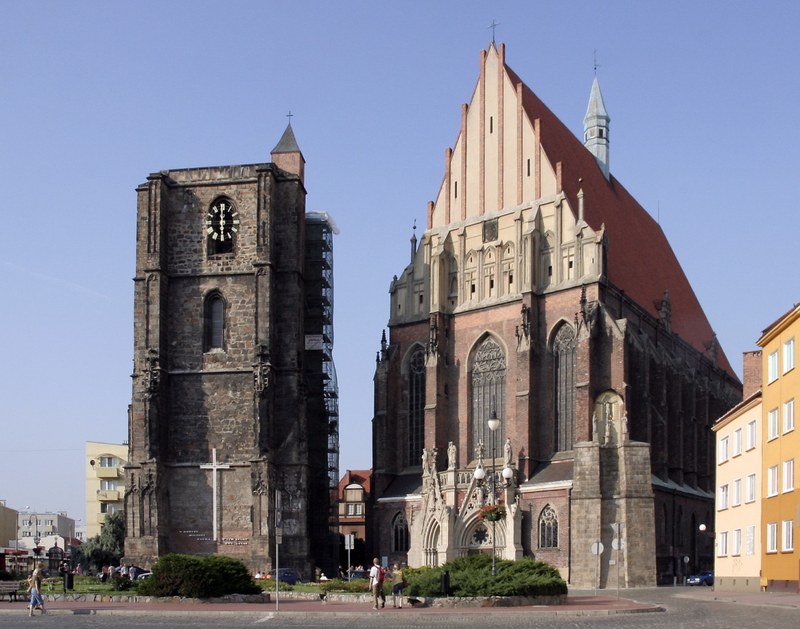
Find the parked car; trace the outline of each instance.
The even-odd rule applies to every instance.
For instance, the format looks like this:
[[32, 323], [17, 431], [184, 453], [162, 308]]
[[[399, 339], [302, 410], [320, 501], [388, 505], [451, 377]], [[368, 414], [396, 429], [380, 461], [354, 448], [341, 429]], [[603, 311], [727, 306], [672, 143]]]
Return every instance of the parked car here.
[[369, 572], [365, 570], [353, 570], [350, 574], [350, 580], [357, 579], [369, 579]]
[[152, 573], [150, 571], [146, 571], [139, 574], [137, 575], [136, 579], [139, 580], [144, 580], [151, 577]]
[[[294, 585], [302, 582], [301, 576], [296, 570], [289, 568], [279, 568], [277, 572], [279, 580], [290, 585]], [[268, 579], [272, 579], [276, 578], [276, 571], [272, 570], [266, 577]]]
[[714, 582], [714, 576], [712, 571], [705, 571], [694, 575], [688, 576], [687, 579], [686, 584], [690, 586], [701, 585], [711, 586]]

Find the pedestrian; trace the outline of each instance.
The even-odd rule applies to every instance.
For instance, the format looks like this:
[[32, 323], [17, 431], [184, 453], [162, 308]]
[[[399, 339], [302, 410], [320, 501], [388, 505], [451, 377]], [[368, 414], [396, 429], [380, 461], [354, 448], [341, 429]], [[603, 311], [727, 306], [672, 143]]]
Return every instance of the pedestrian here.
[[29, 615], [32, 616], [35, 609], [40, 609], [42, 614], [46, 613], [44, 602], [41, 592], [42, 577], [39, 568], [36, 568], [32, 573], [28, 579], [28, 591], [31, 596], [29, 607]]
[[374, 601], [373, 608], [375, 610], [379, 609], [378, 604], [379, 598], [382, 594], [382, 586], [383, 588], [380, 561], [377, 557], [374, 558], [372, 566], [369, 573], [369, 586], [372, 592]]
[[404, 589], [407, 584], [406, 576], [404, 572], [397, 563], [395, 563], [392, 575], [392, 587], [393, 607], [398, 607], [397, 600], [399, 596], [399, 608], [403, 608], [403, 595]]

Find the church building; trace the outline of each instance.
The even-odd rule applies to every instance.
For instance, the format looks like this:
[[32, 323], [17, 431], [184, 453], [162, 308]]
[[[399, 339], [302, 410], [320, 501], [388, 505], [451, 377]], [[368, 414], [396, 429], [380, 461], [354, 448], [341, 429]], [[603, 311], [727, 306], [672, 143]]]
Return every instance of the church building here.
[[338, 555], [335, 502], [338, 479], [338, 401], [332, 359], [332, 234], [335, 228], [325, 213], [306, 213], [305, 162], [290, 125], [273, 151], [271, 163], [166, 170], [151, 174], [138, 190], [134, 320], [133, 392], [129, 415], [129, 456], [125, 471], [126, 562], [148, 567], [166, 553], [221, 554], [239, 558], [254, 572], [289, 566], [308, 579], [316, 568], [335, 571]]
[[577, 138], [506, 64], [505, 47], [492, 44], [480, 56], [478, 81], [469, 103], [462, 106], [455, 146], [446, 150], [442, 185], [427, 210], [427, 226], [403, 271], [391, 281], [388, 332], [382, 338], [375, 371], [371, 543], [373, 554], [414, 566], [439, 565], [464, 555], [484, 552], [506, 560], [529, 556], [553, 564], [574, 587], [646, 586], [679, 578], [698, 566], [698, 524], [714, 520], [714, 421], [741, 399], [741, 386], [661, 228], [613, 175], [610, 166], [610, 122], [596, 77], [591, 87], [582, 140]]

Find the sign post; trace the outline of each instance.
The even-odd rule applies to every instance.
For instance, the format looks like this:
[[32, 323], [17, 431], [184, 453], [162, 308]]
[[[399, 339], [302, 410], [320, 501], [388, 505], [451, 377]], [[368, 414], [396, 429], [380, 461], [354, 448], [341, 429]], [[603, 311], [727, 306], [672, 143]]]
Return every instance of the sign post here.
[[351, 551], [354, 547], [354, 533], [349, 534], [345, 535], [345, 549], [347, 550], [348, 580], [349, 582], [352, 577], [352, 573], [350, 569], [351, 563]]
[[599, 583], [600, 569], [601, 556], [604, 549], [604, 545], [600, 541], [594, 542], [591, 547], [591, 553], [597, 556], [596, 570], [595, 589], [595, 596], [597, 596], [597, 591]]

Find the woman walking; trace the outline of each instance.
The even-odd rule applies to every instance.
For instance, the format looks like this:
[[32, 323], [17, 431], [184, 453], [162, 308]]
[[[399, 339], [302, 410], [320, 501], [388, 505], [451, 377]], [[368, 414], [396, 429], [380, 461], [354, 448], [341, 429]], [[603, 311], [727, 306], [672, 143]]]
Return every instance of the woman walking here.
[[29, 615], [32, 616], [35, 609], [40, 609], [42, 614], [46, 613], [44, 602], [41, 592], [42, 579], [40, 570], [36, 568], [28, 579], [28, 591], [30, 592], [31, 596], [29, 607]]

